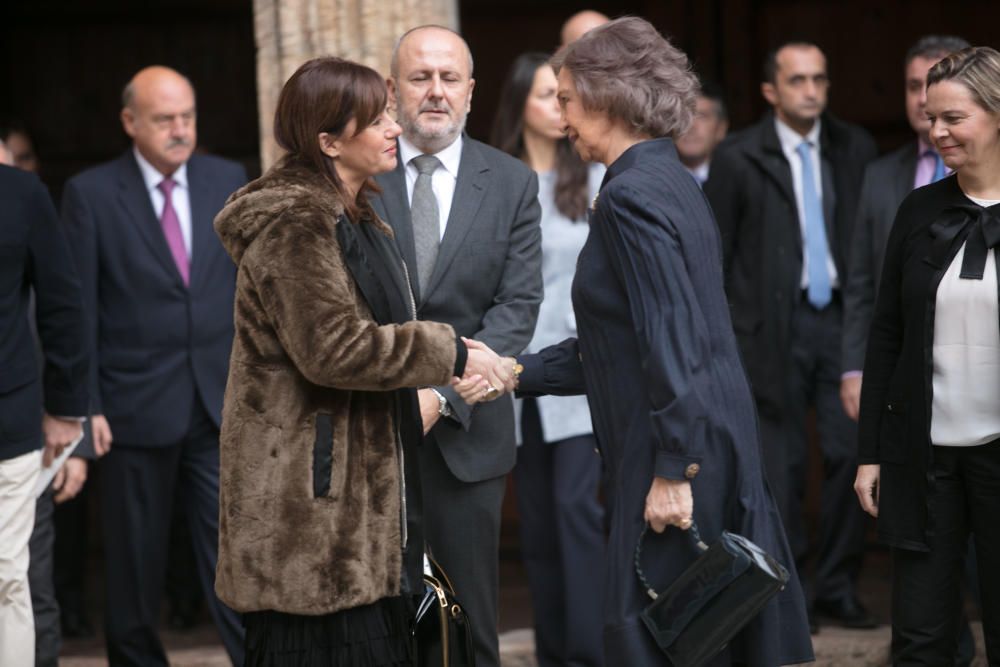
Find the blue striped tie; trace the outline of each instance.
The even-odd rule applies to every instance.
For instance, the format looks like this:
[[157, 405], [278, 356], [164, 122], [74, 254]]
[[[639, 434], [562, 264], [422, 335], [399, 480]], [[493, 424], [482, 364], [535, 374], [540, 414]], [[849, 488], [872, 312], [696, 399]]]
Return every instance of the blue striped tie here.
[[820, 198], [817, 192], [815, 176], [809, 142], [803, 141], [796, 149], [802, 163], [802, 185], [803, 207], [805, 215], [805, 247], [808, 266], [808, 299], [810, 304], [818, 309], [824, 308], [830, 303], [832, 296], [831, 280], [827, 266], [828, 248], [824, 217]]

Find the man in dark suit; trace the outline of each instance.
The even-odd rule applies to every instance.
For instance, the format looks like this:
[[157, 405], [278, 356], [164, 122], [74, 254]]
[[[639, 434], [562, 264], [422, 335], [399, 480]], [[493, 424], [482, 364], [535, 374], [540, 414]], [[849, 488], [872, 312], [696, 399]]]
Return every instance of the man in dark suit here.
[[840, 287], [845, 284], [849, 241], [864, 166], [876, 155], [875, 145], [868, 133], [825, 112], [829, 82], [824, 54], [814, 44], [789, 43], [771, 53], [766, 62], [762, 93], [774, 110], [757, 124], [728, 138], [717, 150], [705, 189], [721, 229], [727, 290], [736, 331], [758, 407], [767, 474], [802, 574], [808, 542], [802, 514], [807, 476], [806, 412], [815, 405], [825, 475], [813, 591], [815, 609], [852, 627], [874, 627], [874, 621], [855, 596], [855, 582], [863, 554], [865, 515], [859, 511], [852, 490], [856, 462], [855, 425], [844, 413], [839, 399], [842, 304]]
[[138, 72], [124, 90], [121, 120], [134, 146], [118, 159], [80, 173], [66, 184], [62, 213], [74, 246], [89, 318], [87, 336], [93, 360], [90, 380], [94, 444], [100, 448], [115, 443], [101, 464], [102, 517], [107, 574], [106, 638], [110, 664], [166, 665], [166, 657], [157, 633], [171, 510], [179, 493], [190, 520], [200, 582], [210, 603], [210, 610], [234, 664], [242, 664], [242, 630], [237, 616], [220, 603], [214, 593], [218, 516], [218, 433], [232, 337], [235, 269], [215, 235], [212, 221], [230, 194], [247, 181], [242, 166], [217, 158], [192, 154], [197, 137], [194, 91], [186, 78], [166, 67], [150, 67]]
[[728, 115], [722, 89], [713, 83], [704, 80], [696, 101], [696, 109], [692, 123], [686, 132], [678, 137], [675, 143], [679, 158], [685, 168], [702, 187], [707, 180], [714, 151], [727, 135], [729, 127]]
[[[537, 177], [524, 163], [462, 134], [474, 86], [471, 55], [462, 37], [444, 28], [425, 26], [404, 34], [393, 53], [390, 84], [402, 128], [397, 169], [377, 179], [384, 192], [374, 202], [376, 212], [392, 225], [416, 293], [419, 318], [449, 323], [464, 336], [482, 341], [502, 356], [520, 352], [531, 339], [542, 295], [540, 218]], [[450, 577], [471, 619], [478, 667], [498, 667], [497, 615], [499, 527], [506, 475], [515, 463], [513, 403], [509, 396], [471, 408], [448, 387], [422, 388], [418, 393], [426, 437], [421, 453], [426, 544]], [[506, 378], [491, 378], [497, 389]]]
[[[35, 640], [28, 576], [29, 540], [34, 523], [36, 502], [35, 483], [42, 466], [46, 466], [81, 433], [81, 423], [87, 410], [87, 352], [83, 337], [84, 315], [79, 282], [73, 270], [70, 248], [59, 229], [56, 212], [43, 185], [35, 176], [7, 166], [0, 166], [0, 317], [0, 665], [34, 664]], [[37, 329], [44, 346], [45, 364], [40, 383], [35, 340], [29, 325], [29, 293], [35, 292]]]

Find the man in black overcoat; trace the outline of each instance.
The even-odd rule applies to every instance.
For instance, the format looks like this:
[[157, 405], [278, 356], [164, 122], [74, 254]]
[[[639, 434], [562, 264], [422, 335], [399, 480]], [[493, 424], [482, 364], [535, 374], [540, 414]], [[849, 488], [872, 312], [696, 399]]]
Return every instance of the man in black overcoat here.
[[852, 627], [872, 627], [875, 623], [855, 595], [855, 581], [862, 560], [865, 520], [851, 490], [856, 467], [855, 427], [840, 404], [842, 300], [851, 230], [864, 167], [876, 154], [874, 142], [866, 132], [825, 112], [829, 85], [825, 56], [819, 48], [809, 43], [789, 43], [771, 53], [766, 60], [762, 93], [773, 109], [759, 123], [730, 137], [717, 150], [705, 189], [721, 229], [727, 292], [735, 329], [757, 404], [767, 474], [802, 574], [808, 549], [802, 513], [808, 470], [806, 418], [810, 407], [815, 407], [824, 471], [819, 540], [812, 591], [816, 610]]

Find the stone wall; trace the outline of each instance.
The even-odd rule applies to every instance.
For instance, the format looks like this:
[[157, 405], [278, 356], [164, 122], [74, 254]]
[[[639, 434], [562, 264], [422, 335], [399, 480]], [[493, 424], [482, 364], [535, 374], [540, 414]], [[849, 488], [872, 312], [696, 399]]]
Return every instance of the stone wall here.
[[305, 60], [322, 55], [334, 55], [354, 60], [387, 74], [392, 49], [398, 36], [410, 28], [433, 22], [458, 30], [458, 13], [457, 0], [254, 0], [254, 28], [257, 51], [258, 104], [262, 171], [274, 163], [280, 152], [272, 138], [273, 111], [283, 83]]

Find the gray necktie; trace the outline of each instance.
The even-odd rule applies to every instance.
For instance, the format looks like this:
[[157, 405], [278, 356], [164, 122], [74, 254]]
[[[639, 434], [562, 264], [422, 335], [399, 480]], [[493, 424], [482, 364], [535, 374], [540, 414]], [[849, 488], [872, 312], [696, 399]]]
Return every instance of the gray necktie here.
[[421, 155], [413, 158], [412, 162], [419, 172], [414, 187], [411, 204], [411, 217], [413, 228], [417, 265], [418, 282], [422, 293], [426, 289], [435, 265], [440, 243], [440, 228], [439, 207], [432, 188], [432, 174], [441, 164], [437, 157], [430, 155]]

